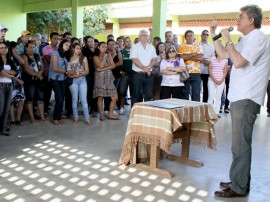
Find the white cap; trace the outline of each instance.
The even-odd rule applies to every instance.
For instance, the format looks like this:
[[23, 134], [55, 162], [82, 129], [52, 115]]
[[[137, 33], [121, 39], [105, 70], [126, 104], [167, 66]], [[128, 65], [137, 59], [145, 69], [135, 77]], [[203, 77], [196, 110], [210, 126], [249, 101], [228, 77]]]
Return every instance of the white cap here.
[[4, 30], [4, 28], [7, 32], [8, 30], [9, 29], [5, 26], [0, 24], [0, 30]]

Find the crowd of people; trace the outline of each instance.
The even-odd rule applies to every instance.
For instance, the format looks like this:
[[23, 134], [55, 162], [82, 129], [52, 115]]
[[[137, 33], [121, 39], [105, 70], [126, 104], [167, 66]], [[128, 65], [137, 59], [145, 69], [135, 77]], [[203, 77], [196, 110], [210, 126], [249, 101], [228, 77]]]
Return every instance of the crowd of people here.
[[[153, 43], [150, 40], [152, 33], [147, 30], [141, 30], [133, 45], [130, 37], [119, 36], [115, 39], [113, 35], [107, 35], [107, 42], [100, 42], [91, 36], [85, 36], [82, 40], [72, 36], [68, 31], [62, 35], [56, 32], [52, 32], [49, 37], [49, 43], [46, 35], [37, 33], [32, 36], [28, 30], [21, 31], [21, 36], [15, 41], [6, 41], [5, 36], [8, 28], [1, 24], [0, 40], [1, 50], [0, 66], [1, 74], [0, 78], [1, 90], [1, 118], [0, 133], [8, 136], [10, 128], [17, 126], [24, 126], [21, 117], [23, 110], [27, 109], [32, 125], [36, 122], [35, 110], [37, 109], [40, 120], [47, 122], [49, 113], [52, 90], [54, 91], [55, 103], [51, 122], [56, 125], [64, 125], [63, 117], [70, 117], [76, 125], [79, 119], [78, 103], [81, 103], [86, 125], [91, 125], [90, 119], [99, 113], [99, 118], [102, 122], [106, 117], [111, 120], [118, 120], [120, 115], [124, 114], [127, 102], [128, 88], [131, 99], [131, 107], [137, 102], [171, 98], [176, 98], [208, 103], [212, 105], [219, 118], [224, 106], [224, 112], [229, 114], [229, 100], [227, 99], [232, 62], [216, 54], [214, 46], [208, 41], [209, 31], [204, 29], [201, 34], [201, 41], [196, 42], [193, 30], [188, 30], [184, 33], [185, 43], [178, 45], [178, 36], [171, 31], [165, 31], [165, 39], [163, 43], [160, 37], [153, 37]], [[181, 73], [187, 74], [187, 78], [181, 79]], [[67, 114], [63, 115], [63, 106]], [[10, 121], [7, 125], [8, 113]], [[270, 116], [268, 101], [268, 116]], [[117, 106], [119, 113], [115, 111]]]
[[[35, 34], [32, 38], [28, 30], [23, 31], [17, 41], [7, 42], [5, 38], [7, 27], [0, 24], [0, 134], [10, 136], [9, 128], [7, 124], [8, 114], [10, 115], [10, 127], [24, 126], [21, 117], [24, 107], [28, 111], [30, 120], [33, 125], [36, 121], [35, 108], [39, 113], [40, 121], [48, 122], [49, 109], [52, 90], [54, 91], [55, 99], [52, 121], [53, 125], [63, 125], [63, 107], [65, 106], [66, 116], [71, 116], [75, 125], [79, 121], [78, 103], [81, 103], [85, 122], [87, 126], [91, 124], [90, 118], [99, 114], [100, 121], [104, 121], [106, 116], [110, 120], [120, 120], [118, 115], [124, 114], [128, 88], [131, 99], [131, 107], [137, 102], [171, 98], [176, 98], [208, 103], [212, 105], [215, 112], [219, 117], [224, 108], [225, 113], [231, 113], [233, 139], [232, 146], [233, 160], [230, 172], [230, 182], [221, 182], [220, 186], [226, 188], [214, 194], [219, 197], [237, 197], [245, 196], [249, 192], [250, 181], [251, 143], [253, 125], [263, 103], [266, 89], [269, 98], [270, 84], [269, 70], [270, 62], [270, 40], [259, 30], [262, 22], [262, 13], [260, 8], [255, 5], [250, 5], [241, 8], [237, 23], [237, 28], [244, 36], [239, 39], [239, 44], [233, 45], [228, 29], [221, 29], [221, 35], [226, 44], [225, 48], [220, 40], [216, 40], [217, 21], [211, 21], [210, 30], [203, 30], [201, 34], [201, 42], [196, 42], [193, 30], [187, 30], [184, 34], [185, 42], [179, 46], [177, 36], [171, 31], [165, 32], [165, 39], [163, 43], [160, 37], [154, 37], [151, 44], [150, 37], [151, 33], [147, 30], [141, 30], [133, 45], [130, 37], [120, 36], [115, 40], [113, 35], [108, 35], [107, 42], [99, 41], [91, 36], [86, 36], [81, 40], [67, 32], [62, 36], [56, 32], [50, 33], [50, 44], [47, 43], [46, 35]], [[270, 101], [268, 98], [267, 107], [268, 117], [270, 117]], [[213, 38], [213, 46], [208, 42], [209, 32]], [[118, 114], [115, 110], [116, 106], [120, 109]]]

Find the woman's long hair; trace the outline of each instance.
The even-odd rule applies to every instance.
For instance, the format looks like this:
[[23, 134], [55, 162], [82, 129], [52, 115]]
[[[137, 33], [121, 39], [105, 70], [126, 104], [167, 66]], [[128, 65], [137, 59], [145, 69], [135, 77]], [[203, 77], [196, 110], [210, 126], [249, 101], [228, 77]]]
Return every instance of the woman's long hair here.
[[[11, 66], [11, 69], [16, 69], [16, 67], [14, 61], [13, 62], [12, 58], [10, 54], [10, 51], [7, 52], [9, 53], [6, 54], [7, 64]], [[1, 70], [4, 66], [4, 62], [1, 56], [0, 57], [0, 64]], [[4, 44], [8, 49], [9, 50], [9, 49], [8, 43], [6, 42], [0, 42], [0, 44]]]
[[98, 47], [95, 49], [94, 54], [95, 56], [99, 56], [100, 54], [100, 50], [97, 48], [99, 47], [103, 44], [108, 44], [106, 43], [102, 41], [103, 42], [99, 42]]
[[63, 39], [60, 43], [58, 49], [58, 50], [60, 57], [64, 58], [65, 56], [69, 61], [70, 56], [69, 51], [64, 51], [63, 47], [64, 43], [69, 42], [70, 43], [67, 39]]

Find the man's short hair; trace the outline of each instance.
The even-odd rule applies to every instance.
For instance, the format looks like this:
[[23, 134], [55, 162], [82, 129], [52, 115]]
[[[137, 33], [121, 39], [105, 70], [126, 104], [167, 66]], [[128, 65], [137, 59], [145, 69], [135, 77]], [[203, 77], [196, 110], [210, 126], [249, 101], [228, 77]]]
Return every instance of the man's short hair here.
[[154, 37], [154, 40], [156, 40], [160, 42], [161, 42], [161, 38], [159, 37]]
[[140, 30], [139, 35], [140, 37], [143, 33], [149, 35], [149, 32], [146, 30]]
[[165, 33], [165, 37], [167, 33], [171, 33], [173, 36], [173, 32], [171, 31], [166, 31]]
[[56, 32], [52, 32], [50, 35], [50, 39], [54, 38], [52, 37], [56, 35], [59, 36], [59, 33]]
[[72, 36], [73, 35], [69, 32], [65, 32], [63, 35], [63, 39], [64, 38], [68, 35]]
[[250, 5], [248, 5], [241, 8], [240, 11], [246, 12], [249, 18], [253, 18], [254, 20], [254, 24], [255, 28], [261, 28], [262, 20], [262, 12], [261, 8], [256, 5], [252, 4]]
[[184, 35], [185, 39], [187, 37], [185, 36], [189, 33], [192, 33], [194, 36], [194, 32], [191, 30], [187, 30]]

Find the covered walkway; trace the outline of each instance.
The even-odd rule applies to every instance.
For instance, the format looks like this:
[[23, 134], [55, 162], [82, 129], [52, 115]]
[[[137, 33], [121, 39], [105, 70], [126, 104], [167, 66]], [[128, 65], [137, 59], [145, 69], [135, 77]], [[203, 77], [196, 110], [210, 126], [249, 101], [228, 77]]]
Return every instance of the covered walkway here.
[[[0, 136], [0, 201], [28, 202], [47, 201], [57, 202], [80, 201], [86, 202], [99, 201], [103, 202], [112, 201], [157, 201], [161, 202], [184, 201], [201, 202], [224, 201], [259, 202], [268, 201], [269, 182], [270, 176], [269, 170], [270, 164], [269, 158], [270, 154], [270, 118], [266, 117], [265, 109], [262, 109], [254, 128], [251, 190], [248, 197], [230, 200], [214, 198], [213, 192], [218, 190], [220, 181], [228, 180], [228, 172], [231, 161], [231, 126], [229, 114], [223, 114], [221, 118], [216, 125], [217, 144], [217, 151], [195, 146], [191, 147], [191, 158], [200, 160], [204, 163], [204, 167], [198, 168], [170, 161], [165, 159], [160, 162], [160, 167], [174, 173], [175, 177], [168, 179], [161, 176], [144, 171], [135, 167], [125, 170], [119, 169], [118, 164], [129, 114], [122, 116], [120, 121], [113, 121], [107, 120], [101, 123], [98, 118], [94, 118], [90, 127], [83, 124], [73, 125], [71, 120], [66, 120], [64, 127], [50, 124], [39, 123], [33, 127], [25, 120], [26, 126], [13, 128], [11, 137]], [[180, 144], [173, 145], [173, 152], [179, 151]]]

